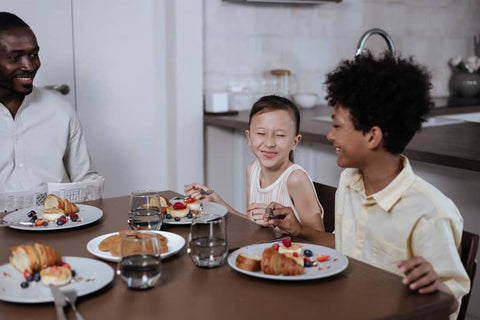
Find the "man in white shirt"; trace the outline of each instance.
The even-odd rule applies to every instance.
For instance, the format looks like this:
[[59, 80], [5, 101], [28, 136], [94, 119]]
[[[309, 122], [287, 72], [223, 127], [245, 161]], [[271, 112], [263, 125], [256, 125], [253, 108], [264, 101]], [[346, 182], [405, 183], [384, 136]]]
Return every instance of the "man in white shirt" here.
[[28, 25], [17, 16], [7, 12], [0, 12], [0, 192], [12, 192], [33, 190], [42, 183], [53, 182], [75, 182], [97, 177], [89, 156], [86, 144], [77, 115], [68, 101], [56, 93], [34, 87], [33, 80], [40, 66], [39, 49], [35, 35]]

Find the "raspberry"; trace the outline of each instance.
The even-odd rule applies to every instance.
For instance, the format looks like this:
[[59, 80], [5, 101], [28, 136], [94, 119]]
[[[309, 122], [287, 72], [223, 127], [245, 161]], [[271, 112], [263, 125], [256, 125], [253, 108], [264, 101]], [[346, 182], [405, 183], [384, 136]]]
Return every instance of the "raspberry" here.
[[282, 242], [284, 246], [288, 248], [289, 247], [290, 247], [292, 243], [290, 238], [285, 238], [281, 240], [283, 241]]

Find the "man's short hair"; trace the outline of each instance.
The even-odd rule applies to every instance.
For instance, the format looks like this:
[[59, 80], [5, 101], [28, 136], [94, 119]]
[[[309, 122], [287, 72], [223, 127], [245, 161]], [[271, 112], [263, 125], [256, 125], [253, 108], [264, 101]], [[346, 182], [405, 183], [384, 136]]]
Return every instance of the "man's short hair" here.
[[14, 14], [7, 12], [0, 12], [0, 32], [1, 32], [15, 28], [23, 27], [30, 28], [28, 24], [26, 23], [20, 18]]
[[326, 99], [331, 107], [337, 105], [347, 108], [350, 112], [355, 129], [367, 132], [374, 126], [380, 127], [384, 136], [383, 147], [392, 154], [397, 154], [401, 153], [417, 131], [421, 129], [422, 122], [426, 121], [426, 116], [433, 107], [430, 92], [431, 86], [430, 75], [426, 68], [414, 63], [413, 58], [404, 59], [388, 53], [376, 58], [368, 52], [349, 60], [343, 60], [335, 70], [328, 74], [326, 79], [327, 91]]

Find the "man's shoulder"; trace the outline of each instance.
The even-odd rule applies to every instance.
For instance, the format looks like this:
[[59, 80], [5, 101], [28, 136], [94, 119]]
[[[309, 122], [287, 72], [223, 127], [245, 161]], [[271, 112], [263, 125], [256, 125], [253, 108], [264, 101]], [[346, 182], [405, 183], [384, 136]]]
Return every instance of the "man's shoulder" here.
[[63, 96], [55, 91], [49, 90], [39, 87], [34, 87], [32, 93], [27, 97], [27, 101], [30, 106], [37, 107], [43, 111], [41, 112], [54, 112], [59, 113], [74, 114], [74, 109], [70, 102]]

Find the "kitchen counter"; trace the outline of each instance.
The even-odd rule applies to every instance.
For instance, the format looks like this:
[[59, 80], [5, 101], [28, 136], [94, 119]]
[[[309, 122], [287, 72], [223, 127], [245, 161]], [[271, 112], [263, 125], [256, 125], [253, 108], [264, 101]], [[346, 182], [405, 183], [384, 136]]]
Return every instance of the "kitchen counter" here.
[[[468, 122], [423, 128], [420, 132], [416, 134], [403, 153], [412, 160], [480, 172], [480, 145], [477, 140], [480, 135], [480, 123]], [[301, 110], [301, 122], [300, 131], [303, 137], [301, 140], [331, 145], [326, 136], [331, 127], [331, 122], [314, 120], [315, 117], [330, 117], [330, 107], [324, 106], [317, 106], [314, 108]], [[223, 116], [213, 115], [204, 115], [204, 124], [216, 127], [227, 128], [242, 131], [247, 128], [249, 114], [249, 110], [241, 111], [236, 115]], [[432, 112], [432, 116], [459, 113], [480, 112], [480, 105], [448, 106], [448, 98], [435, 98], [436, 107]]]

